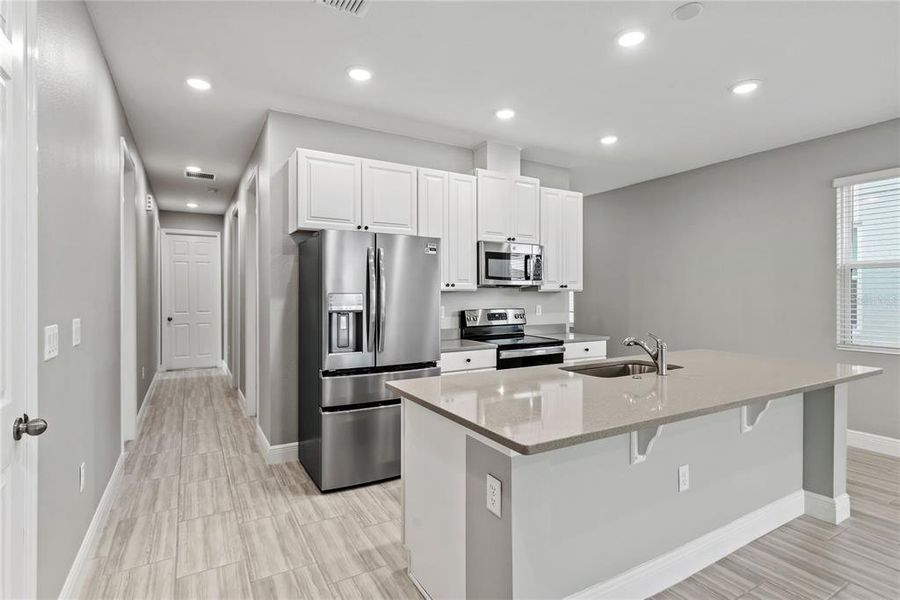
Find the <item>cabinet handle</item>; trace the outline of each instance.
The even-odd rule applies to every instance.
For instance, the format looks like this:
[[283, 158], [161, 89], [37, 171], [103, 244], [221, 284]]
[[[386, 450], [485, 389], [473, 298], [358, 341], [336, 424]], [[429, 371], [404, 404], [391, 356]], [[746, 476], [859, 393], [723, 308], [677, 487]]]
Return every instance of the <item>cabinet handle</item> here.
[[585, 352], [589, 352], [589, 348], [587, 347], [585, 348], [584, 349]]
[[511, 241], [516, 241], [516, 239], [517, 238], [513, 237], [512, 236]]
[[357, 231], [358, 230], [362, 229], [362, 226], [361, 225], [357, 225], [356, 229], [357, 227]]
[[444, 287], [450, 287], [450, 284], [448, 283], [443, 284], [446, 286]]
[[455, 287], [455, 283], [451, 283], [450, 285], [451, 287]]
[[364, 226], [364, 230], [368, 230], [369, 228], [369, 226]]
[[472, 358], [466, 358], [465, 361], [467, 363], [471, 363]]

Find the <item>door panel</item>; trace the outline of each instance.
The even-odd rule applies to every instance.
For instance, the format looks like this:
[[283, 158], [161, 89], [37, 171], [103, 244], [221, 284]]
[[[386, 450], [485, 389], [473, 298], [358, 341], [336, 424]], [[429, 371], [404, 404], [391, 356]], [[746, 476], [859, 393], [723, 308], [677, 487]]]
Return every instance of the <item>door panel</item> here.
[[564, 264], [563, 229], [562, 215], [563, 191], [555, 189], [541, 188], [541, 238], [543, 249], [543, 281], [540, 290], [547, 291], [558, 291], [563, 282]]
[[513, 184], [513, 195], [511, 212], [513, 226], [511, 236], [519, 243], [527, 243], [540, 244], [540, 183], [538, 179], [526, 177], [517, 177]]
[[448, 173], [443, 171], [424, 169], [418, 169], [418, 228], [417, 235], [431, 237], [442, 237], [444, 212], [448, 191]]
[[477, 215], [478, 241], [491, 241], [506, 242], [511, 235], [511, 222], [510, 213], [512, 205], [512, 190], [510, 182], [510, 176], [504, 173], [497, 173], [481, 170], [477, 170], [477, 194], [478, 198]]
[[400, 403], [393, 405], [334, 412], [322, 412], [322, 479], [320, 486], [322, 491], [400, 476]]
[[168, 369], [197, 368], [218, 366], [220, 358], [221, 323], [220, 264], [219, 238], [215, 236], [180, 234], [166, 232], [163, 283], [163, 309], [164, 361]]
[[297, 156], [299, 219], [298, 228], [310, 228], [355, 229], [361, 222], [361, 158], [307, 150], [301, 150]]
[[409, 236], [389, 235], [377, 235], [376, 240], [379, 264], [379, 326], [376, 365], [383, 366], [438, 361], [440, 353], [439, 328], [439, 284], [440, 270], [439, 239]]
[[581, 193], [564, 193], [562, 203], [562, 226], [565, 234], [560, 245], [564, 258], [564, 272], [563, 281], [566, 285], [566, 290], [579, 291], [583, 290], [583, 198]]
[[477, 223], [476, 180], [473, 176], [452, 174], [450, 178], [449, 193], [447, 204], [443, 241], [441, 251], [448, 270], [448, 281], [452, 284], [451, 291], [471, 291], [477, 289], [477, 246], [476, 233]]
[[370, 232], [405, 234], [415, 235], [417, 231], [417, 168], [412, 166], [376, 161], [364, 160], [362, 179], [362, 207], [363, 223]]

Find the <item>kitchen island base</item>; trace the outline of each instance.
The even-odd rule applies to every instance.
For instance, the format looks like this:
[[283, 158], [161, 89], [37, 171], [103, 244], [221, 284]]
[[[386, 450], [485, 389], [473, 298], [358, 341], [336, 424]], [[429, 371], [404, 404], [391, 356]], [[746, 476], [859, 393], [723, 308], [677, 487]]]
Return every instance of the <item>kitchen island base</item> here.
[[[667, 423], [635, 437], [630, 432], [534, 454], [521, 454], [408, 399], [403, 400], [404, 543], [409, 553], [409, 574], [430, 598], [643, 598], [661, 591], [805, 512], [836, 523], [850, 510], [846, 495], [846, 384]], [[499, 517], [487, 509], [487, 474], [501, 481]], [[688, 488], [679, 492], [679, 467], [689, 466]], [[566, 410], [582, 410], [575, 398]], [[636, 459], [634, 438], [640, 440]]]

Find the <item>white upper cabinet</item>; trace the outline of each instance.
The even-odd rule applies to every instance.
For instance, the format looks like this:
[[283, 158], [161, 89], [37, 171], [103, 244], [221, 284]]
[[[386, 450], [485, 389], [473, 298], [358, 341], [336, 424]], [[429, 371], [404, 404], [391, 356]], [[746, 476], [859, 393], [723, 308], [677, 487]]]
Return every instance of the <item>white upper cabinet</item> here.
[[447, 201], [444, 205], [442, 256], [443, 291], [470, 291], [477, 289], [477, 247], [476, 230], [477, 208], [477, 186], [475, 177], [467, 175], [451, 173], [449, 177], [449, 191]]
[[513, 188], [511, 218], [511, 236], [515, 242], [537, 244], [541, 243], [540, 228], [540, 181], [534, 178], [519, 176], [512, 179]]
[[557, 291], [562, 290], [581, 291], [583, 287], [583, 197], [580, 193], [541, 187], [540, 196], [541, 207], [540, 211], [541, 237], [543, 248], [543, 281], [540, 291]]
[[355, 157], [298, 148], [290, 158], [288, 172], [289, 218], [289, 233], [298, 230], [341, 229], [416, 235], [418, 230], [417, 207], [418, 168], [410, 166], [364, 159]]
[[540, 243], [540, 183], [538, 179], [499, 172], [476, 169], [478, 189], [478, 240], [501, 242], [514, 241], [524, 243]]
[[381, 233], [417, 235], [417, 220], [417, 168], [411, 166], [364, 159], [362, 163], [362, 222], [364, 230]]
[[354, 157], [309, 150], [298, 149], [290, 161], [289, 168], [289, 206], [290, 230], [303, 229], [356, 229], [361, 223], [361, 178], [362, 160]]
[[511, 176], [505, 173], [476, 169], [477, 183], [477, 240], [503, 242], [510, 241], [511, 236], [510, 217], [512, 205], [512, 195]]
[[443, 223], [445, 206], [448, 194], [448, 172], [429, 169], [418, 169], [418, 235], [428, 237], [442, 237], [444, 229]]

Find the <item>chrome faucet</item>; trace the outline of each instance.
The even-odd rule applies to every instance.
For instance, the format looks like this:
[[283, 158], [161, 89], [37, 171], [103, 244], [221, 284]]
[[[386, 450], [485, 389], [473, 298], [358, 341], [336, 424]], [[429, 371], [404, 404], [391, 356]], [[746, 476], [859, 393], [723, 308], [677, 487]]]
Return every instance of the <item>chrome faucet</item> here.
[[656, 343], [656, 350], [651, 349], [645, 341], [637, 339], [634, 337], [628, 337], [623, 340], [623, 345], [628, 346], [639, 346], [648, 354], [655, 364], [657, 368], [657, 373], [662, 376], [667, 375], [667, 345], [662, 339], [651, 333], [647, 333]]

